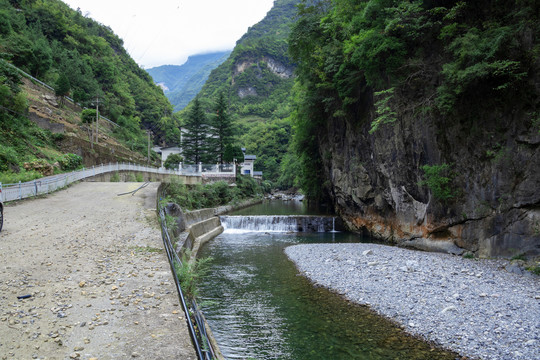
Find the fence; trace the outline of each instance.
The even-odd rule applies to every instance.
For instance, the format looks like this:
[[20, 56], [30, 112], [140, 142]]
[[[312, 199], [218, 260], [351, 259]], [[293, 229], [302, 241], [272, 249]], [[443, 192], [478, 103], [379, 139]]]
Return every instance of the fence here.
[[[223, 176], [235, 176], [235, 166], [231, 167], [233, 171], [227, 172], [220, 172], [204, 171], [206, 165], [191, 165], [184, 169], [174, 170], [168, 170], [164, 168], [157, 168], [127, 163], [118, 163], [114, 164], [102, 165], [68, 173], [41, 178], [36, 180], [22, 183], [8, 184], [4, 184], [0, 183], [0, 200], [4, 202], [22, 199], [52, 192], [67, 186], [73, 182], [105, 173], [121, 171], [135, 171], [162, 174], [190, 176], [200, 176], [220, 174]], [[211, 169], [215, 171], [216, 165], [210, 165]]]
[[175, 264], [181, 265], [181, 261], [172, 244], [167, 226], [163, 208], [159, 207], [159, 214], [161, 222], [162, 237], [170, 266], [174, 279], [179, 298], [183, 309], [190, 334], [198, 359], [203, 360], [209, 360], [216, 359], [216, 355], [208, 336], [206, 329], [204, 317], [195, 300], [188, 303], [186, 298], [183, 293], [176, 269]]

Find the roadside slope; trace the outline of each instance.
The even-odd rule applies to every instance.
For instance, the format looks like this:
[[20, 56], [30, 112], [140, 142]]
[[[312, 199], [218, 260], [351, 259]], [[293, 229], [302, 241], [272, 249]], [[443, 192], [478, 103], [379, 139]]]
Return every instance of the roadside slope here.
[[[0, 353], [13, 358], [63, 359], [68, 357], [105, 359], [134, 357], [158, 359], [180, 358], [185, 359], [196, 359], [176, 292], [162, 244], [155, 211], [157, 184], [153, 183], [135, 195], [116, 196], [135, 189], [141, 184], [133, 183], [80, 183], [43, 199], [31, 200], [16, 204], [7, 204], [4, 229], [0, 235], [0, 347]], [[31, 295], [29, 299], [17, 300], [20, 295]]]

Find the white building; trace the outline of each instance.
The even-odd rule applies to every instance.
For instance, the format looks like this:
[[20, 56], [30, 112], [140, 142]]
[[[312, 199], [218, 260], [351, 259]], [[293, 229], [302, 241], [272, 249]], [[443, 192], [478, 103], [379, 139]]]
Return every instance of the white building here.
[[180, 154], [182, 153], [182, 149], [179, 147], [166, 147], [164, 148], [159, 148], [159, 150], [154, 150], [159, 154], [161, 154], [161, 167], [164, 167], [164, 164], [168, 156], [172, 154]]
[[244, 155], [244, 161], [241, 165], [241, 174], [253, 176], [254, 172], [254, 162], [256, 159], [256, 155]]

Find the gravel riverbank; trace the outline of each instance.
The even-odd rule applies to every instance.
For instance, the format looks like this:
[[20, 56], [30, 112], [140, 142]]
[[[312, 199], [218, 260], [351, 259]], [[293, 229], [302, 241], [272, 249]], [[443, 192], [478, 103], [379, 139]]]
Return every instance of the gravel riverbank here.
[[328, 288], [357, 303], [369, 305], [373, 310], [402, 324], [406, 331], [418, 335], [470, 358], [491, 359], [540, 359], [540, 277], [509, 274], [504, 268], [505, 260], [475, 260], [444, 254], [423, 252], [375, 244], [357, 244], [332, 244], [298, 245], [286, 248], [285, 252], [303, 274], [317, 284]]
[[7, 359], [192, 359], [196, 358], [163, 245], [155, 208], [158, 183], [152, 183], [134, 195], [116, 196], [139, 188], [141, 183], [100, 183], [82, 182], [42, 198], [6, 204], [4, 228], [0, 234], [0, 360]]

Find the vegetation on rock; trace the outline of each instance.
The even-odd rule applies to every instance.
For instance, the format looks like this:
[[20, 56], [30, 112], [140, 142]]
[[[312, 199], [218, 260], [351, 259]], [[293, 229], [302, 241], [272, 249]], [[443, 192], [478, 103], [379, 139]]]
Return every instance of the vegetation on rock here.
[[[537, 70], [539, 22], [537, 2], [528, 0], [500, 2], [478, 1], [449, 1], [437, 2], [421, 0], [398, 1], [390, 0], [322, 0], [318, 1], [303, 1], [289, 40], [290, 52], [298, 66], [295, 96], [300, 111], [294, 112], [295, 142], [302, 169], [299, 181], [308, 195], [318, 198], [326, 180], [319, 170], [321, 154], [316, 144], [323, 134], [328, 123], [345, 120], [360, 125], [371, 121], [371, 133], [408, 116], [416, 117], [420, 121], [427, 116], [439, 118], [443, 121], [473, 121], [507, 109], [513, 101], [523, 102], [531, 113], [537, 113], [538, 97], [531, 79]], [[376, 116], [367, 115], [372, 110]]]

